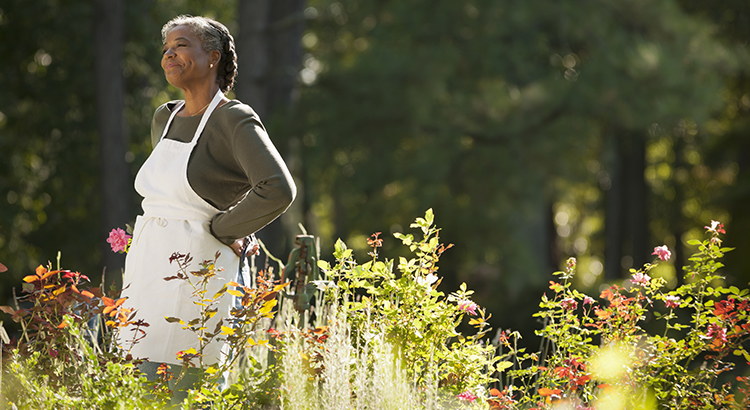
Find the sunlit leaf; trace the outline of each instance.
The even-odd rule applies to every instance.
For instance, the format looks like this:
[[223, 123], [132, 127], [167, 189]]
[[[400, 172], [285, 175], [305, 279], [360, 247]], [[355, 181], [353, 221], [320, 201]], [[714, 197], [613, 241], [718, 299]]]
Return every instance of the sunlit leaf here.
[[233, 296], [238, 297], [243, 297], [243, 293], [237, 290], [229, 289], [226, 292]]
[[275, 306], [277, 303], [277, 301], [278, 300], [275, 299], [265, 302], [261, 309], [259, 310], [259, 314], [261, 315], [265, 315], [271, 312], [271, 311]]

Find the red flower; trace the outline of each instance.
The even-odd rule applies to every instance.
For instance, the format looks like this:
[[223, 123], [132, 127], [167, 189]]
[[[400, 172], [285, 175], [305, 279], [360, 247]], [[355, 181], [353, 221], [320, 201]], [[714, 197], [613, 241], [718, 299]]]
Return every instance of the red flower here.
[[716, 324], [710, 324], [708, 328], [708, 332], [706, 336], [707, 338], [711, 339], [715, 342], [719, 341], [723, 343], [722, 344], [727, 342], [727, 336], [726, 338], [727, 331], [726, 329]]
[[650, 276], [644, 273], [640, 272], [637, 272], [632, 275], [631, 282], [634, 284], [640, 285], [641, 286], [646, 287], [650, 285]]
[[576, 301], [572, 298], [566, 298], [561, 301], [561, 305], [564, 309], [569, 310], [575, 310], [577, 307], [577, 301]]
[[458, 309], [462, 311], [466, 312], [476, 317], [478, 305], [475, 303], [469, 300], [463, 300], [458, 303]]
[[131, 236], [126, 233], [125, 231], [120, 228], [116, 228], [109, 233], [109, 237], [107, 241], [111, 246], [113, 252], [118, 253], [127, 252], [130, 242]]
[[669, 260], [671, 256], [671, 253], [665, 244], [662, 246], [658, 246], [654, 248], [654, 253], [653, 251], [652, 255], [657, 255], [660, 260], [665, 261]]
[[469, 403], [473, 403], [478, 398], [474, 394], [467, 390], [457, 396], [458, 399], [464, 401], [468, 401]]
[[673, 295], [668, 295], [664, 297], [664, 301], [667, 308], [672, 308], [670, 309], [678, 308], [680, 304], [681, 300], [679, 296]]
[[727, 232], [725, 232], [723, 223], [721, 223], [717, 221], [712, 220], [711, 222], [711, 226], [706, 226], [704, 227], [707, 231], [712, 233], [715, 235], [721, 233], [721, 234], [725, 234]]

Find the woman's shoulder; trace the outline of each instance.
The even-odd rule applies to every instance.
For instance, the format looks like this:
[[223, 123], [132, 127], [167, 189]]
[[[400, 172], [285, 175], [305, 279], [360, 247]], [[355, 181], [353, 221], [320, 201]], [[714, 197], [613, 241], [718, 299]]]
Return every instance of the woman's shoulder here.
[[174, 100], [165, 103], [161, 105], [155, 110], [153, 119], [155, 123], [166, 123], [173, 110], [181, 100]]
[[254, 111], [252, 107], [237, 100], [231, 100], [223, 105], [217, 112], [228, 125], [234, 126], [250, 122], [263, 126], [260, 119], [259, 115]]

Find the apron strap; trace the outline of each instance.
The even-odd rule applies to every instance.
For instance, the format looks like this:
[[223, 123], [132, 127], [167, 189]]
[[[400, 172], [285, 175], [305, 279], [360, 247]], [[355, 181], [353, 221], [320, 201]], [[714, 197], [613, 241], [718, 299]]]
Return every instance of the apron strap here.
[[176, 115], [184, 105], [186, 103], [183, 101], [179, 101], [173, 109], [171, 114], [165, 126], [162, 134], [160, 138], [160, 141], [165, 138], [170, 127], [171, 123]]
[[196, 144], [211, 114], [221, 101], [223, 97], [223, 93], [219, 90], [218, 90], [202, 117], [198, 127], [192, 141], [192, 144]]
[[[219, 89], [211, 101], [211, 102], [202, 116], [198, 127], [191, 142], [193, 144], [195, 144], [200, 136], [211, 114], [221, 101], [223, 94]], [[166, 124], [160, 139], [165, 138], [172, 122], [177, 113], [182, 109], [185, 104], [185, 101], [179, 101], [173, 110]]]

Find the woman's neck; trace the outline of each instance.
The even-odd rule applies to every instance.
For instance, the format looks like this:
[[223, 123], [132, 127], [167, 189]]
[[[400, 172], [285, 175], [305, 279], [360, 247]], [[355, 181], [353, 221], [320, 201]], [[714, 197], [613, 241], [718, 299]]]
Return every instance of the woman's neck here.
[[[182, 110], [176, 115], [184, 117], [194, 116], [203, 113], [208, 107], [208, 106], [215, 96], [219, 89], [218, 84], [213, 84], [213, 86], [207, 87], [201, 87], [197, 89], [191, 88], [187, 88], [183, 89], [185, 104]], [[223, 103], [224, 98], [222, 98]]]

